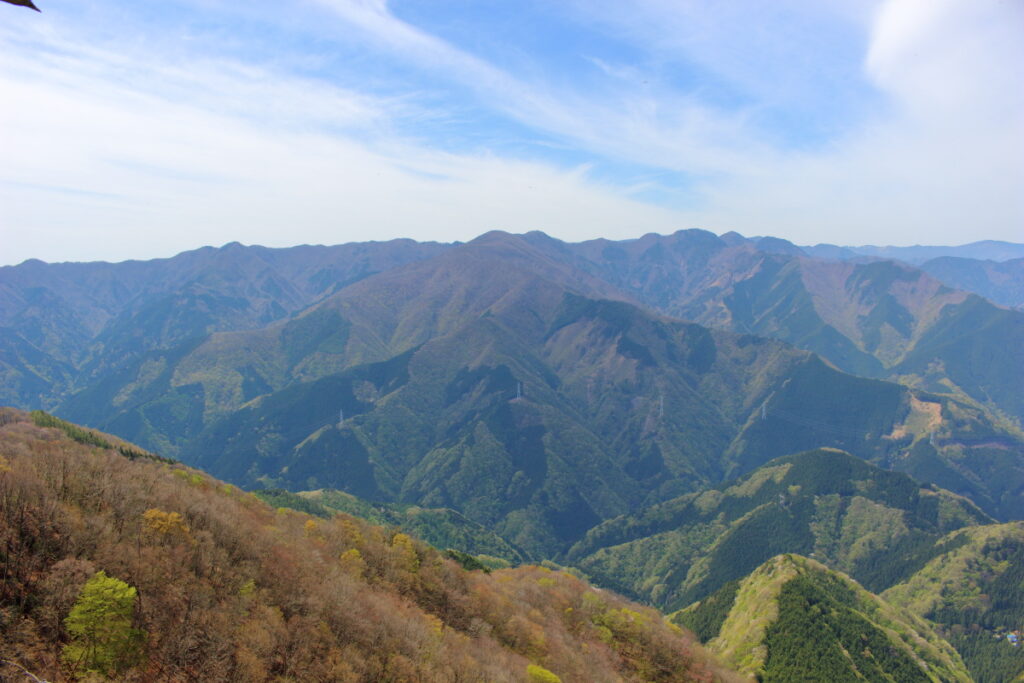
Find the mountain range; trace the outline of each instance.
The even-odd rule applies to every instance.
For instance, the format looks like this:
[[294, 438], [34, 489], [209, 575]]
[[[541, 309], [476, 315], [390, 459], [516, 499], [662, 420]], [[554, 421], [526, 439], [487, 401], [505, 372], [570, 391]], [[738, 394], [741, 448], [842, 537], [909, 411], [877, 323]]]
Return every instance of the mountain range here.
[[112, 432], [244, 486], [343, 490], [369, 500], [453, 509], [492, 530], [532, 557], [562, 554], [599, 523], [742, 475], [777, 457], [826, 445], [972, 498], [987, 514], [1005, 520], [1024, 516], [1024, 439], [1020, 429], [1024, 314], [946, 287], [908, 266], [883, 260], [864, 264], [810, 259], [783, 241], [684, 231], [623, 242], [562, 243], [542, 234], [488, 233], [467, 244], [446, 245], [400, 242], [275, 250], [234, 244], [154, 262], [111, 264], [25, 264], [0, 271], [4, 340], [20, 352], [3, 354], [7, 401], [23, 407], [51, 407], [62, 417]]
[[895, 246], [848, 246], [842, 247], [829, 244], [822, 244], [800, 247], [809, 256], [846, 260], [867, 257], [901, 261], [914, 265], [921, 265], [933, 259], [949, 257], [1000, 262], [1024, 258], [1024, 245], [1010, 242], [993, 240], [983, 240], [957, 246], [941, 246], [919, 245], [899, 247]]
[[951, 287], [976, 293], [999, 305], [1020, 310], [1024, 307], [1024, 257], [1006, 261], [980, 260], [950, 256], [937, 258], [927, 261], [920, 266], [922, 270]]
[[[183, 506], [121, 481], [120, 495], [157, 510], [179, 509], [191, 529], [213, 529], [195, 506], [215, 505], [223, 525], [246, 513], [229, 499], [297, 516], [273, 533], [299, 528], [317, 545], [317, 529], [351, 529], [353, 514], [389, 530], [359, 532], [400, 550], [356, 544], [362, 556], [400, 555], [410, 537], [419, 563], [455, 562], [464, 572], [519, 571], [512, 583], [533, 582], [572, 598], [534, 596], [517, 632], [500, 635], [501, 661], [524, 676], [608, 676], [530, 638], [565, 640], [578, 625], [539, 608], [545, 600], [585, 614], [615, 676], [656, 679], [660, 644], [666, 636], [632, 630], [651, 621], [640, 608], [574, 593], [567, 571], [664, 611], [697, 636], [726, 667], [769, 681], [828, 675], [831, 680], [1012, 680], [1024, 671], [1008, 639], [1024, 616], [1018, 593], [1024, 490], [1024, 316], [1009, 299], [989, 300], [1020, 285], [1013, 260], [986, 262], [922, 251], [892, 260], [873, 253], [837, 254], [780, 240], [691, 230], [624, 241], [561, 242], [541, 233], [489, 232], [466, 244], [394, 242], [272, 249], [231, 244], [150, 262], [51, 264], [33, 261], [0, 270], [0, 401], [56, 414], [6, 412], [0, 453], [29, 479], [51, 482], [53, 471], [33, 455], [54, 448], [76, 453], [68, 463], [89, 462], [91, 481], [120, 460], [160, 468], [192, 486], [229, 495]], [[109, 573], [129, 565], [113, 551], [86, 560]], [[967, 245], [974, 256], [1012, 256], [1013, 245]], [[296, 615], [280, 593], [260, 609]], [[365, 672], [402, 665], [361, 655]], [[732, 676], [709, 659], [702, 675], [721, 681]], [[428, 590], [413, 601], [432, 615], [437, 595]], [[103, 513], [77, 496], [82, 520]], [[555, 570], [552, 584], [540, 569], [510, 569], [533, 562]], [[272, 669], [271, 659], [254, 650], [244, 657]], [[475, 639], [492, 614], [470, 629], [452, 626]], [[25, 568], [28, 583], [52, 570]], [[748, 615], [758, 615], [755, 629], [741, 627]], [[87, 448], [106, 451], [97, 465]], [[0, 608], [29, 614], [8, 600]]]

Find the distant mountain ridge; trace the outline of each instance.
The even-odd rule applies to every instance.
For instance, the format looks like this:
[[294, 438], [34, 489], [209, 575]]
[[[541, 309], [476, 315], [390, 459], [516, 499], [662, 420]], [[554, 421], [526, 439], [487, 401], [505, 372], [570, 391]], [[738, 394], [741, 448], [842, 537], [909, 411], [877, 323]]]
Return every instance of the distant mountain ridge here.
[[34, 259], [17, 266], [0, 267], [0, 368], [0, 402], [50, 408], [69, 392], [99, 378], [151, 349], [168, 348], [217, 331], [257, 328], [289, 316], [341, 287], [374, 273], [439, 253], [448, 246], [395, 239], [390, 242], [349, 244], [332, 247], [310, 246], [276, 249], [232, 243], [219, 248], [205, 247], [169, 258], [146, 261], [47, 264]]
[[953, 257], [1001, 262], [1024, 257], [1024, 244], [993, 240], [983, 240], [956, 246], [929, 246], [925, 245], [903, 246], [839, 246], [828, 244], [800, 247], [808, 256], [845, 260], [861, 257], [868, 257], [903, 261], [913, 265], [920, 265], [930, 260], [942, 257]]
[[[642, 303], [668, 315], [739, 332], [774, 337], [823, 356], [842, 370], [865, 376], [890, 379], [938, 393], [949, 392], [999, 411], [1020, 428], [1024, 419], [1024, 396], [1016, 389], [1024, 383], [1024, 314], [995, 306], [980, 297], [951, 289], [912, 266], [892, 261], [830, 261], [803, 257], [795, 246], [775, 238], [748, 239], [732, 234], [720, 238], [706, 231], [688, 230], [665, 236], [650, 234], [636, 240], [613, 242], [598, 240], [568, 245], [536, 232], [522, 237], [547, 253], [605, 280]], [[774, 246], [766, 252], [759, 247], [766, 240]]]
[[983, 260], [949, 256], [928, 260], [918, 267], [948, 286], [977, 293], [995, 303], [1005, 306], [1024, 310], [1024, 258], [1001, 261]]
[[[777, 238], [745, 238], [732, 232], [720, 238], [704, 231], [692, 230], [616, 242], [599, 240], [569, 245], [536, 232], [519, 237], [553, 260], [612, 285], [597, 294], [603, 298], [626, 298], [674, 316], [741, 332], [772, 336], [823, 355], [842, 369], [867, 376], [896, 378], [935, 391], [944, 391], [942, 380], [951, 379], [954, 391], [1002, 411], [1019, 423], [1024, 407], [1005, 386], [1024, 379], [1017, 370], [1024, 362], [991, 363], [963, 365], [961, 358], [986, 357], [1017, 348], [1022, 326], [1020, 318], [946, 290], [908, 267], [878, 263], [843, 264], [804, 258], [802, 249]], [[37, 260], [0, 269], [0, 401], [55, 407], [60, 400], [151, 349], [167, 348], [215, 332], [258, 328], [286, 318], [366, 276], [440, 254], [457, 246], [397, 240], [390, 242], [271, 249], [230, 244], [148, 262], [45, 264]], [[1010, 306], [1019, 299], [1020, 275], [1002, 266], [982, 270], [982, 275], [944, 276], [958, 286], [989, 295]], [[965, 326], [967, 335], [953, 344], [945, 328]], [[973, 311], [965, 317], [958, 312], [966, 305]], [[938, 325], [941, 339], [929, 333]]]

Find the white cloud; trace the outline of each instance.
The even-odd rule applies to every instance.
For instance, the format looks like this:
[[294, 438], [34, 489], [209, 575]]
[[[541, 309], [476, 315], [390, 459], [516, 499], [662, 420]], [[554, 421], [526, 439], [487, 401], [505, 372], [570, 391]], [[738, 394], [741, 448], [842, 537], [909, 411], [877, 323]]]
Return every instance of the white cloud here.
[[925, 120], [939, 119], [943, 124], [964, 127], [979, 125], [1019, 126], [1024, 108], [1024, 4], [999, 0], [889, 0], [878, 13], [866, 62], [867, 72], [874, 82], [891, 94], [908, 115]]
[[[342, 0], [322, 0], [406, 57], [419, 60], [482, 92], [481, 97], [525, 123], [554, 134], [601, 156], [694, 174], [701, 179], [694, 208], [679, 214], [683, 222], [752, 233], [776, 232], [800, 241], [960, 242], [986, 235], [1015, 240], [1021, 223], [1022, 147], [1020, 143], [1024, 90], [1024, 27], [1020, 5], [998, 0], [886, 0], [882, 2], [762, 3], [647, 0], [578, 4], [578, 19], [597, 21], [658, 59], [699, 65], [749, 97], [749, 102], [729, 110], [706, 103], [699, 85], [687, 93], [653, 82], [637, 88], [640, 72], [630, 66], [595, 61], [618, 86], [594, 92], [551, 90], [545, 82], [522, 82], [392, 16], [385, 3], [364, 4]], [[830, 140], [808, 150], [790, 150], [753, 121], [768, 107], [788, 107], [814, 125], [828, 107], [860, 107]]]
[[[647, 189], [642, 181], [620, 189], [594, 182], [586, 166], [568, 169], [488, 153], [451, 154], [396, 134], [403, 122], [450, 116], [443, 103], [414, 90], [396, 98], [370, 94], [346, 73], [349, 89], [292, 73], [295, 54], [274, 66], [146, 44], [110, 47], [83, 29], [68, 37], [46, 27], [35, 34], [0, 26], [5, 63], [0, 82], [0, 230], [3, 263], [41, 254], [48, 259], [151, 256], [228, 240], [277, 245], [387, 238], [467, 239], [490, 228], [541, 229], [564, 238], [621, 237], [693, 227], [779, 235], [801, 242], [952, 243], [984, 238], [1024, 239], [1024, 153], [1024, 18], [1020, 3], [991, 0], [886, 0], [881, 3], [715, 3], [651, 0], [580, 5], [599, 9], [596, 20], [658, 62], [695, 63], [747, 95], [749, 101], [730, 107], [714, 103], [699, 86], [687, 91], [644, 71], [645, 65], [613, 62], [586, 54], [606, 75], [599, 88], [548, 83], [542, 68], [515, 75], [395, 17], [382, 0], [315, 0], [345, 24], [338, 41], [364, 40], [397, 59], [476, 94], [479, 105], [558, 139], [581, 155], [691, 174], [699, 179], [690, 210], [668, 210], [629, 199]], [[814, 108], [815, 90], [843, 94], [851, 74], [878, 95], [841, 134], [811, 150], [794, 151], [766, 133], [755, 120], [765, 107]], [[829, 51], [832, 36], [845, 36], [842, 49], [855, 55]], [[859, 75], [847, 62], [862, 59]], [[322, 26], [318, 41], [334, 32]]]
[[992, 0], [887, 0], [874, 21], [865, 66], [866, 74], [890, 97], [890, 108], [857, 132], [820, 154], [796, 156], [771, 172], [741, 178], [715, 189], [713, 211], [722, 222], [747, 230], [781, 234], [801, 242], [837, 241], [835, 235], [845, 235], [845, 243], [959, 243], [985, 238], [1024, 239], [1024, 105], [1024, 23], [1020, 5]]
[[447, 42], [418, 29], [395, 16], [383, 0], [317, 0], [406, 62], [442, 75], [476, 92], [484, 104], [540, 131], [554, 135], [593, 154], [603, 155], [619, 160], [692, 173], [720, 173], [749, 168], [751, 159], [771, 155], [771, 149], [751, 133], [746, 114], [713, 107], [688, 94], [675, 92], [667, 88], [647, 87], [622, 79], [597, 93], [536, 80], [523, 80]]
[[148, 257], [230, 240], [277, 245], [311, 242], [329, 243], [408, 236], [423, 239], [468, 239], [487, 229], [544, 230], [574, 238], [606, 234], [628, 235], [636, 223], [667, 231], [677, 227], [670, 212], [632, 201], [611, 189], [588, 182], [581, 169], [565, 171], [540, 164], [438, 152], [391, 135], [387, 122], [395, 106], [318, 83], [249, 67], [200, 61], [170, 65], [133, 55], [114, 54], [50, 38], [57, 59], [13, 58], [0, 76], [0, 101], [18, 104], [0, 109], [0, 143], [5, 159], [0, 171], [0, 217], [5, 263], [43, 254], [48, 260]]
[[[705, 201], [687, 214], [687, 221], [720, 231], [734, 229], [749, 234], [776, 234], [803, 243], [830, 241], [849, 243], [958, 243], [987, 238], [1024, 240], [1024, 52], [1024, 4], [994, 0], [887, 0], [873, 7], [868, 3], [769, 3], [722, 2], [709, 9], [705, 3], [640, 0], [632, 4], [604, 3], [604, 22], [622, 21], [637, 44], [652, 44], [663, 58], [699, 64], [769, 105], [804, 96], [825, 99], [842, 90], [829, 80], [846, 75], [836, 51], [826, 45], [830, 35], [814, 33], [814, 20], [834, 24], [834, 32], [863, 31], [861, 88], [874, 87], [878, 98], [842, 134], [817, 147], [804, 151], [773, 147], [749, 128], [742, 133], [759, 142], [745, 155], [743, 164], [725, 164], [721, 172], [699, 186]], [[782, 21], [788, 16], [798, 18], [796, 25]]]

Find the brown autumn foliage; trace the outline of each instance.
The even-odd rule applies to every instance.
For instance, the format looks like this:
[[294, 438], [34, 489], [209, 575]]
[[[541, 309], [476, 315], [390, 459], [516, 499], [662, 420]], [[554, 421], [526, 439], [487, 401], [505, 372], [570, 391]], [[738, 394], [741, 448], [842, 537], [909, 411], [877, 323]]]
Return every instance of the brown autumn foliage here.
[[529, 681], [528, 666], [542, 667], [565, 681], [707, 681], [740, 680], [716, 667], [690, 636], [665, 623], [658, 613], [597, 589], [569, 574], [532, 566], [486, 573], [468, 572], [430, 547], [406, 535], [341, 514], [324, 522], [293, 511], [272, 509], [252, 495], [183, 466], [144, 458], [130, 460], [115, 450], [74, 442], [57, 429], [37, 427], [25, 412], [0, 407], [0, 661], [0, 680], [31, 680], [19, 667], [51, 682], [72, 680], [76, 674], [60, 656], [68, 638], [63, 622], [87, 580], [100, 569], [138, 589], [134, 627], [146, 632], [142, 662], [118, 675], [124, 681]]

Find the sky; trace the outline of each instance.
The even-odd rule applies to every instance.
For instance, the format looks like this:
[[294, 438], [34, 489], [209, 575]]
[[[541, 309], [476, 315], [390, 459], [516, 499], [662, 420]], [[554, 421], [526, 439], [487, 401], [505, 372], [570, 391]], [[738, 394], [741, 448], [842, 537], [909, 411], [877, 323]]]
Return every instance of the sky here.
[[36, 0], [43, 13], [0, 3], [0, 263], [164, 257], [188, 249], [231, 242], [280, 246], [391, 239], [463, 241], [490, 230], [542, 231], [564, 240], [624, 239], [691, 228], [783, 237], [799, 244], [959, 244], [987, 238], [1024, 242], [1024, 0], [393, 0], [161, 0]]

